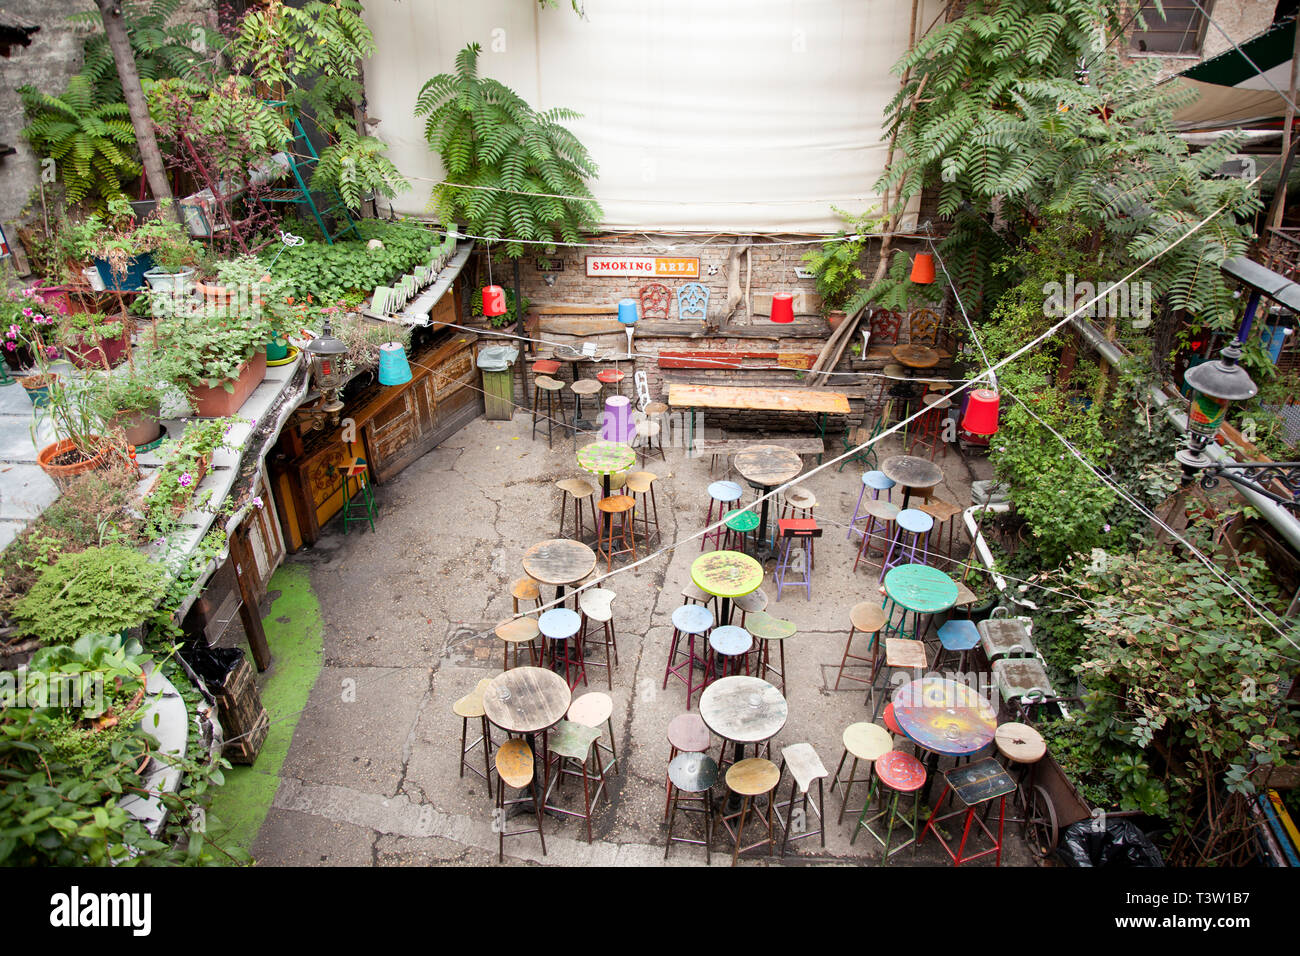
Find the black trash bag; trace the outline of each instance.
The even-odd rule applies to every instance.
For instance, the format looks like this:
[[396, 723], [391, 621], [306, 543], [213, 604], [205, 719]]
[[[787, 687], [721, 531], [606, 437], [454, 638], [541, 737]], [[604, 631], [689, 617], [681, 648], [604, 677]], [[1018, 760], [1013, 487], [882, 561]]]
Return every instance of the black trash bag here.
[[1062, 832], [1056, 852], [1058, 857], [1065, 865], [1075, 867], [1147, 868], [1163, 867], [1163, 861], [1158, 850], [1135, 823], [1123, 818], [1103, 818], [1101, 822], [1092, 819], [1076, 822]]
[[240, 648], [230, 648], [212, 647], [200, 640], [188, 640], [180, 647], [179, 654], [192, 671], [210, 688], [222, 688], [227, 677], [244, 658], [244, 651]]

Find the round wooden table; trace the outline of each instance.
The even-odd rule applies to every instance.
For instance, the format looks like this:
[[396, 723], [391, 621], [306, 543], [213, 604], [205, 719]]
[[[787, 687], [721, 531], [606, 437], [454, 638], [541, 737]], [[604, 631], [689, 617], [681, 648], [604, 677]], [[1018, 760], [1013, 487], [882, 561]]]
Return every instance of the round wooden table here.
[[[544, 782], [543, 793], [547, 781], [546, 732], [565, 716], [571, 702], [571, 692], [565, 677], [544, 668], [525, 666], [506, 671], [489, 681], [483, 696], [484, 710], [489, 721], [507, 732], [525, 734], [535, 756], [542, 760]], [[540, 731], [543, 735], [542, 749], [537, 750], [535, 736]]]
[[933, 348], [921, 345], [908, 343], [891, 347], [891, 356], [900, 364], [909, 369], [927, 369], [932, 368], [940, 362], [940, 354]]
[[926, 459], [907, 455], [897, 455], [884, 459], [879, 468], [886, 476], [904, 489], [903, 508], [908, 508], [912, 491], [919, 490], [927, 490], [936, 486], [944, 479], [941, 467]]
[[899, 727], [908, 738], [928, 752], [927, 764], [930, 771], [922, 797], [927, 798], [940, 755], [956, 757], [973, 754], [993, 742], [997, 727], [995, 710], [976, 690], [961, 682], [937, 677], [927, 677], [909, 683], [899, 688], [893, 696], [894, 716]]
[[569, 539], [549, 539], [534, 545], [525, 552], [522, 562], [525, 572], [536, 581], [555, 587], [557, 599], [562, 599], [567, 586], [577, 583], [591, 573], [595, 566], [596, 556], [594, 551], [583, 543]]
[[721, 598], [720, 616], [717, 624], [726, 624], [731, 614], [731, 600], [751, 593], [761, 586], [764, 574], [762, 565], [751, 556], [735, 551], [721, 550], [703, 554], [694, 560], [691, 566], [691, 579], [705, 593]]
[[[797, 477], [803, 468], [802, 458], [796, 453], [781, 446], [766, 444], [757, 444], [746, 448], [734, 456], [733, 463], [737, 471], [752, 484], [761, 488], [764, 493]], [[757, 538], [760, 550], [765, 549], [769, 555], [772, 549], [767, 541], [767, 530], [770, 499], [764, 498], [761, 503], [760, 520]]]
[[[783, 728], [788, 717], [788, 703], [775, 686], [759, 678], [746, 676], [732, 676], [716, 680], [705, 689], [699, 700], [699, 712], [706, 725], [722, 738], [735, 744], [734, 760], [737, 764], [745, 758], [745, 746], [770, 740]], [[740, 804], [739, 797], [733, 793], [728, 799], [728, 807], [732, 809]]]
[[621, 442], [599, 441], [584, 446], [577, 453], [577, 463], [581, 469], [602, 477], [604, 497], [610, 496], [610, 477], [613, 473], [626, 470], [635, 464], [636, 453], [632, 446]]

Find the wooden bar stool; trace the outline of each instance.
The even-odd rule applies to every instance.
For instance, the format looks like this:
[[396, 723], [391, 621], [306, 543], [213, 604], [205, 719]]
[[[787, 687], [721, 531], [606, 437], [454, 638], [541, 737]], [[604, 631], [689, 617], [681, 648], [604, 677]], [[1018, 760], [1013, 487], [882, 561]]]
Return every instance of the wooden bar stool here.
[[933, 518], [936, 529], [931, 538], [929, 545], [932, 554], [938, 554], [942, 545], [944, 527], [947, 527], [947, 546], [943, 554], [952, 558], [956, 531], [956, 519], [963, 511], [962, 507], [937, 498], [932, 498], [916, 504], [916, 508]]
[[[917, 758], [899, 751], [890, 751], [879, 758], [874, 764], [875, 776], [868, 793], [867, 803], [861, 811], [850, 842], [854, 843], [859, 832], [864, 829], [883, 846], [882, 864], [887, 866], [890, 856], [909, 845], [915, 846], [919, 841], [919, 811], [921, 803], [920, 792], [924, 786], [927, 774], [925, 767]], [[891, 850], [892, 833], [896, 823], [901, 823], [910, 829], [911, 837]], [[876, 790], [888, 791], [891, 796], [887, 797], [882, 793], [881, 811], [868, 818], [866, 814]], [[910, 818], [898, 812], [899, 798], [906, 794], [913, 796], [912, 813]], [[887, 829], [883, 839], [870, 825], [883, 817], [887, 821]], [[890, 803], [885, 806], [886, 798]]]
[[[736, 866], [739, 854], [766, 845], [775, 851], [774, 810], [774, 792], [780, 780], [780, 771], [774, 763], [764, 758], [747, 758], [732, 765], [726, 772], [726, 783], [729, 790], [741, 797], [741, 808], [736, 812], [722, 816], [722, 823], [734, 840], [732, 865]], [[765, 837], [747, 846], [743, 844], [744, 828], [749, 816], [751, 803], [762, 797], [766, 797], [766, 832]], [[730, 823], [736, 821], [734, 829]]]
[[749, 661], [748, 656], [754, 645], [754, 641], [750, 633], [743, 628], [731, 624], [715, 627], [710, 633], [708, 639], [709, 652], [704, 687], [722, 677], [739, 675], [743, 666], [745, 675], [749, 675]]
[[[474, 690], [454, 702], [452, 706], [453, 713], [462, 719], [459, 777], [463, 778], [466, 768], [486, 781], [490, 798], [494, 790], [491, 778], [492, 768], [492, 751], [496, 745], [491, 736], [491, 731], [483, 704], [483, 695], [490, 679], [483, 679], [478, 682]], [[484, 768], [481, 772], [466, 761], [466, 755], [481, 743], [483, 748]], [[480, 736], [467, 744], [467, 733], [470, 720], [478, 720], [480, 727]]]
[[[586, 824], [588, 843], [593, 843], [592, 822], [593, 808], [603, 793], [608, 801], [607, 781], [600, 755], [600, 749], [593, 746], [601, 734], [600, 730], [582, 725], [567, 719], [561, 721], [549, 732], [548, 753], [554, 773], [550, 777], [550, 785], [545, 797], [545, 809], [551, 811], [583, 819]], [[552, 804], [552, 794], [558, 789], [562, 790], [565, 777], [577, 777], [583, 780], [583, 811]]]
[[[824, 780], [829, 774], [812, 745], [804, 742], [782, 748], [781, 774], [789, 767], [792, 781], [789, 799], [776, 804], [776, 818], [783, 831], [780, 855], [784, 858], [791, 835], [796, 798], [801, 796], [803, 826], [793, 839], [797, 840], [814, 835], [820, 835], [821, 846], [825, 848], [824, 802]], [[807, 826], [810, 804], [810, 788], [815, 780], [818, 790], [816, 802], [811, 808], [818, 818], [818, 827], [814, 831]], [[781, 816], [782, 807], [788, 809], [785, 818]]]
[[852, 534], [856, 532], [860, 534], [865, 533], [858, 529], [857, 525], [865, 515], [862, 509], [863, 499], [867, 490], [871, 490], [872, 494], [870, 500], [880, 500], [880, 491], [886, 491], [886, 501], [892, 501], [892, 489], [895, 483], [880, 471], [876, 470], [867, 470], [861, 476], [861, 487], [854, 511], [849, 524], [849, 530], [845, 540], [851, 540]]
[[609, 733], [609, 744], [605, 745], [600, 737], [594, 745], [609, 755], [609, 761], [605, 766], [607, 773], [616, 773], [618, 764], [615, 742], [615, 734], [612, 722], [613, 701], [609, 695], [598, 691], [587, 693], [573, 700], [566, 715], [567, 719], [583, 726], [602, 731], [602, 724]]
[[[838, 784], [841, 788], [841, 806], [837, 823], [842, 824], [846, 807], [854, 785], [858, 783], [869, 783], [872, 779], [872, 769], [876, 761], [893, 749], [893, 740], [885, 729], [873, 723], [858, 722], [848, 726], [843, 732], [842, 739], [844, 749], [831, 786], [832, 793]], [[860, 760], [868, 763], [867, 776], [860, 777], [856, 775]], [[851, 754], [853, 759], [847, 780], [842, 775], [843, 765]]]
[[[1000, 860], [1005, 820], [1005, 800], [1007, 795], [1016, 791], [1016, 783], [994, 758], [986, 758], [944, 772], [945, 788], [916, 841], [921, 842], [932, 831], [955, 866], [995, 853], [995, 866], [1000, 866]], [[960, 841], [955, 852], [937, 825], [944, 821], [964, 814], [965, 818]], [[977, 823], [991, 843], [991, 847], [969, 855], [964, 854], [973, 823]], [[998, 830], [995, 836], [984, 819], [985, 814], [977, 815], [978, 808], [994, 800], [998, 800]], [[949, 794], [963, 806], [947, 814], [939, 814]]]
[[[546, 852], [543, 828], [543, 800], [539, 798], [534, 773], [534, 756], [524, 739], [509, 739], [497, 750], [495, 763], [499, 781], [496, 799], [497, 818], [494, 822], [498, 828], [499, 840], [499, 862], [503, 862], [505, 838], [536, 832], [539, 836], [544, 857]], [[516, 830], [506, 830], [507, 808], [522, 803], [532, 803], [537, 826]], [[520, 791], [527, 789], [530, 795], [509, 800], [504, 799], [507, 786]]]
[[513, 580], [511, 587], [512, 607], [514, 615], [520, 615], [520, 601], [532, 601], [536, 607], [528, 613], [536, 613], [536, 608], [541, 606], [540, 589], [538, 583], [530, 577], [524, 577]]
[[[705, 685], [704, 676], [696, 684], [695, 671], [697, 662], [702, 668], [707, 665], [707, 652], [703, 637], [714, 627], [714, 613], [703, 605], [687, 604], [676, 609], [672, 615], [674, 631], [663, 682], [662, 689], [666, 689], [669, 676], [675, 676], [686, 684], [686, 709], [690, 711], [692, 695], [697, 691], [702, 691]], [[687, 649], [684, 662], [676, 662], [680, 649], [680, 641], [684, 635], [687, 639]], [[696, 638], [701, 638], [700, 653], [696, 653]]]
[[[886, 700], [890, 682], [889, 675], [894, 670], [912, 670], [916, 680], [922, 677], [928, 665], [928, 656], [925, 641], [885, 636], [883, 654], [877, 642], [877, 658], [872, 673], [872, 682], [867, 694], [866, 705], [872, 708], [873, 717], [878, 716]], [[884, 664], [883, 671], [884, 679], [879, 686], [880, 691], [879, 700], [875, 700], [878, 686], [876, 678], [880, 663]]]
[[909, 454], [915, 454], [917, 446], [924, 445], [930, 448], [930, 460], [934, 459], [936, 450], [942, 447], [942, 457], [946, 457], [948, 443], [943, 438], [944, 423], [947, 419], [947, 414], [952, 405], [945, 392], [929, 392], [922, 397], [922, 402], [927, 406], [925, 412], [918, 420]]
[[[503, 643], [503, 671], [520, 665], [518, 660], [520, 645], [527, 644], [529, 652], [529, 664], [535, 667], [538, 663], [538, 648], [536, 642], [540, 634], [537, 618], [521, 617], [502, 622], [495, 628], [495, 634]], [[512, 649], [514, 661], [513, 665], [509, 663]]]
[[[534, 381], [534, 399], [532, 409], [532, 439], [536, 439], [536, 431], [539, 420], [543, 419], [547, 422], [548, 448], [552, 446], [552, 436], [557, 421], [562, 431], [568, 427], [565, 420], [562, 401], [557, 403], [557, 396], [564, 388], [563, 383], [544, 375], [538, 375]], [[545, 412], [542, 411], [543, 400], [546, 408]], [[557, 405], [559, 418], [556, 419]]]
[[[609, 589], [588, 587], [578, 591], [578, 602], [582, 620], [581, 627], [581, 644], [585, 652], [589, 648], [595, 646], [603, 647], [605, 651], [605, 662], [590, 661], [591, 666], [605, 667], [607, 675], [607, 687], [612, 690], [612, 670], [618, 662], [617, 646], [612, 617], [612, 602], [617, 594]], [[600, 631], [595, 640], [590, 640], [592, 623], [600, 626]]]
[[[636, 560], [635, 531], [635, 499], [628, 495], [612, 495], [599, 501], [597, 508], [604, 515], [603, 519], [606, 537], [597, 550], [607, 557], [607, 571], [611, 570], [613, 557], [630, 553]], [[614, 550], [616, 516], [619, 527], [618, 541], [624, 547]]]
[[[671, 759], [666, 772], [669, 780], [671, 810], [667, 817], [668, 823], [664, 860], [668, 858], [669, 850], [674, 842], [706, 846], [706, 865], [711, 862], [711, 846], [713, 839], [713, 822], [715, 813], [711, 788], [717, 783], [719, 772], [717, 764], [705, 753], [691, 752], [678, 755]], [[673, 835], [678, 809], [685, 813], [696, 813], [702, 815], [703, 839], [691, 839]]]
[[[543, 612], [538, 619], [540, 633], [546, 641], [547, 666], [554, 671], [561, 662], [564, 668], [564, 677], [571, 690], [577, 685], [579, 678], [587, 685], [584, 653], [581, 643], [581, 616], [569, 608], [555, 607]], [[563, 658], [559, 656], [557, 645], [563, 646]]]
[[[670, 764], [680, 754], [706, 754], [711, 744], [710, 733], [702, 718], [696, 713], [688, 712], [679, 715], [670, 722], [667, 731], [667, 738], [670, 745]], [[666, 799], [664, 820], [668, 822], [674, 787], [671, 775], [666, 774]]]
[[758, 588], [746, 595], [732, 599], [730, 614], [731, 619], [725, 623], [734, 623], [736, 612], [740, 611], [740, 626], [745, 627], [747, 623], [747, 615], [756, 611], [764, 611], [768, 604], [768, 595], [762, 589]]
[[[707, 528], [717, 521], [721, 521], [731, 505], [739, 501], [743, 495], [743, 490], [738, 483], [730, 481], [716, 481], [709, 484], [708, 489], [710, 500], [704, 524]], [[719, 548], [725, 532], [725, 527], [721, 526], [715, 530], [707, 532], [702, 536], [701, 551], [705, 550], [709, 539], [713, 537], [715, 549]], [[717, 506], [717, 517], [713, 516], [715, 505]]]
[[1015, 722], [999, 724], [995, 731], [995, 745], [1015, 777], [1017, 785], [1014, 801], [1019, 803], [1023, 816], [1007, 818], [1007, 822], [1021, 822], [1023, 832], [1027, 827], [1030, 796], [1033, 792], [1036, 766], [1046, 753], [1046, 745], [1042, 736], [1031, 725]]
[[[708, 607], [715, 616], [719, 613], [719, 602], [718, 598], [705, 592], [692, 581], [689, 581], [680, 593], [687, 603], [697, 604]], [[736, 603], [733, 599], [731, 616], [733, 619]], [[733, 623], [730, 620], [723, 623]], [[742, 627], [744, 623], [742, 614]]]
[[661, 539], [654, 485], [659, 476], [647, 471], [627, 473], [625, 488], [635, 500], [639, 498], [636, 504], [636, 513], [640, 513], [642, 525], [642, 539], [646, 547], [650, 547], [651, 535]]
[[[556, 481], [554, 485], [562, 491], [560, 524], [557, 538], [570, 537], [576, 540], [581, 540], [588, 535], [582, 511], [582, 503], [586, 501], [590, 510], [591, 518], [591, 537], [596, 536], [599, 526], [597, 520], [595, 503], [599, 496], [599, 488], [584, 478], [569, 478]], [[570, 500], [572, 500], [574, 517], [572, 534], [567, 536], [564, 529]]]
[[[874, 674], [878, 633], [885, 624], [884, 608], [879, 604], [872, 601], [858, 603], [850, 611], [851, 628], [846, 644], [833, 690], [838, 690], [841, 679], [870, 684], [871, 678], [864, 678], [845, 673], [846, 666], [849, 659], [871, 665]], [[871, 653], [870, 658], [852, 654], [851, 649], [854, 636], [859, 631], [870, 636], [866, 649]]]
[[600, 393], [602, 389], [601, 383], [595, 380], [583, 378], [575, 381], [569, 386], [575, 398], [574, 421], [574, 428], [575, 434], [580, 431], [587, 432], [594, 431], [596, 422], [582, 418], [582, 404], [584, 396], [594, 396]]
[[895, 536], [895, 525], [901, 509], [893, 502], [873, 499], [866, 502], [862, 510], [868, 519], [854, 567], [855, 572], [859, 563], [864, 557], [870, 562], [870, 552], [873, 542], [879, 545], [882, 563], [885, 558], [889, 544]]
[[650, 454], [657, 453], [662, 460], [666, 460], [666, 455], [662, 443], [661, 433], [662, 429], [660, 422], [643, 418], [643, 419], [635, 422], [635, 433], [633, 445], [639, 449], [643, 467]]
[[[760, 679], [768, 680], [770, 674], [779, 677], [780, 689], [783, 696], [787, 696], [787, 686], [785, 682], [786, 661], [785, 652], [785, 643], [796, 635], [798, 629], [794, 623], [776, 617], [764, 611], [757, 611], [748, 616], [748, 629], [756, 643], [757, 656], [755, 673]], [[773, 643], [778, 649], [779, 668], [771, 665], [771, 651]]]

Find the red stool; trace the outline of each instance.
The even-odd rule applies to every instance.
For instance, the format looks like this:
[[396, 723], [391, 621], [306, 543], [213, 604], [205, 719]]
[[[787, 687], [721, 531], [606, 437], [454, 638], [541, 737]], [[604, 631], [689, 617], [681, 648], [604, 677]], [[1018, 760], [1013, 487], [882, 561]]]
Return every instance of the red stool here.
[[930, 459], [933, 460], [936, 451], [942, 446], [942, 457], [946, 457], [947, 443], [943, 437], [943, 424], [947, 419], [948, 410], [952, 407], [946, 393], [930, 393], [923, 396], [922, 400], [927, 407], [920, 419], [912, 443], [910, 454], [914, 454], [918, 445], [927, 445], [930, 449]]
[[559, 361], [548, 359], [539, 359], [532, 364], [531, 368], [534, 374], [550, 375], [554, 375], [558, 373], [560, 366]]
[[[945, 771], [945, 788], [918, 839], [918, 845], [929, 831], [933, 833], [956, 866], [995, 853], [995, 865], [1000, 865], [1006, 796], [1016, 790], [1015, 782], [1002, 766], [993, 758], [987, 758]], [[955, 853], [936, 824], [964, 814], [965, 818], [960, 842]], [[967, 856], [965, 851], [973, 823], [977, 823], [992, 844], [989, 848]], [[996, 837], [976, 809], [995, 799], [999, 801], [998, 829]], [[941, 816], [939, 812], [950, 792], [965, 807]]]
[[[862, 810], [850, 841], [854, 843], [860, 830], [866, 830], [883, 848], [881, 863], [887, 865], [891, 855], [908, 846], [919, 844], [918, 826], [921, 791], [925, 784], [927, 774], [924, 765], [916, 758], [898, 751], [890, 751], [874, 762], [875, 777], [868, 793], [867, 801]], [[911, 837], [891, 849], [892, 833], [896, 823], [907, 827], [911, 832]], [[878, 787], [891, 792], [892, 798], [881, 792], [881, 811], [868, 818], [867, 812], [871, 805], [872, 797]], [[913, 806], [910, 818], [898, 811], [899, 798], [906, 794], [912, 794]], [[886, 835], [882, 838], [870, 825], [881, 818], [885, 818], [887, 824]]]
[[614, 394], [621, 394], [620, 384], [626, 377], [624, 373], [616, 369], [605, 369], [596, 373], [595, 378], [604, 385], [612, 385]]

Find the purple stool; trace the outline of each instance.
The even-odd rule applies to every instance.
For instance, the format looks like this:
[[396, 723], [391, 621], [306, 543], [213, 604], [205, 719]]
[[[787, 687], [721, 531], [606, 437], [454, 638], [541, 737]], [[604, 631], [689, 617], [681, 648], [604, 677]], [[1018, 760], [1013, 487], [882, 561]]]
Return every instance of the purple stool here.
[[[775, 572], [775, 579], [777, 587], [777, 600], [780, 600], [783, 587], [788, 585], [805, 587], [807, 600], [811, 600], [811, 580], [813, 568], [812, 541], [822, 534], [814, 519], [778, 519], [778, 536], [781, 542], [781, 553]], [[797, 540], [799, 550], [794, 549]]]
[[[934, 519], [920, 510], [908, 508], [900, 511], [896, 520], [897, 530], [883, 563], [880, 578], [881, 582], [890, 568], [904, 564], [925, 564], [924, 543], [934, 524]], [[921, 552], [919, 559], [917, 553], [919, 548]]]

